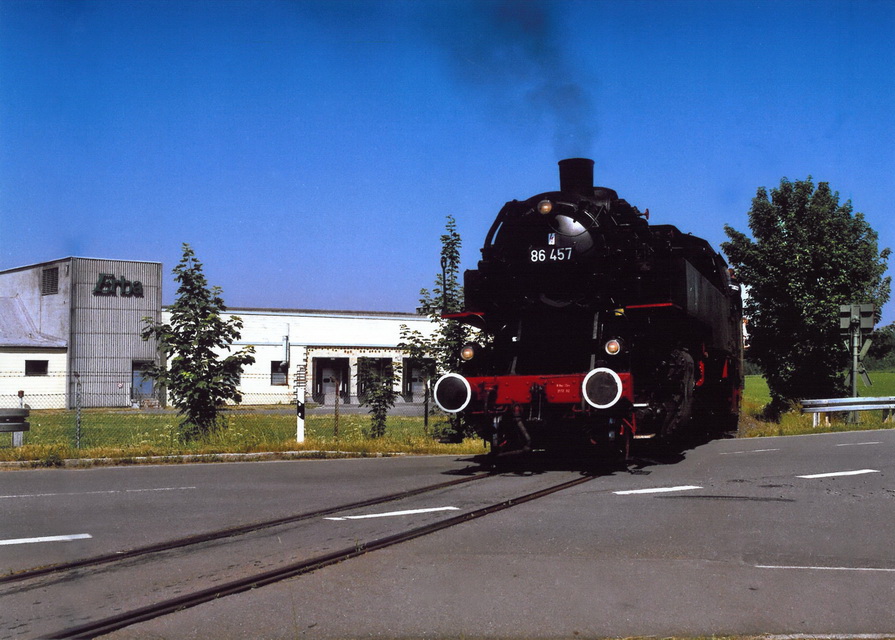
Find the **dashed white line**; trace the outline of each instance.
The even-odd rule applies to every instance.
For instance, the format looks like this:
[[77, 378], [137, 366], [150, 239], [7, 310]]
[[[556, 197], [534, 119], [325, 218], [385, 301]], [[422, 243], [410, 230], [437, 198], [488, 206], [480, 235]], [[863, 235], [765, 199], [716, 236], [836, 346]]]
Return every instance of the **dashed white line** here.
[[839, 447], [848, 446], [856, 446], [873, 445], [884, 444], [880, 441], [871, 441], [873, 442], [868, 442], [846, 443], [836, 444], [835, 446]]
[[770, 452], [779, 451], [782, 449], [776, 448], [772, 448], [770, 449], [746, 450], [730, 452], [721, 452], [720, 455], [733, 455], [751, 453]]
[[701, 489], [701, 486], [685, 485], [684, 486], [666, 487], [643, 489], [616, 491], [612, 492], [616, 495], [625, 495], [646, 494], [663, 493]]
[[0, 546], [27, 544], [50, 542], [65, 542], [83, 539], [89, 539], [93, 537], [89, 534], [83, 533], [85, 534], [75, 534], [54, 536], [50, 536], [27, 538], [0, 540]]
[[812, 640], [891, 640], [892, 634], [821, 634], [809, 633], [807, 634], [773, 635], [763, 636], [766, 640], [806, 640], [810, 638]]
[[806, 570], [825, 571], [841, 571], [864, 572], [895, 572], [895, 568], [863, 567], [840, 567], [818, 566], [775, 565], [754, 565], [755, 568], [766, 569]]
[[0, 495], [0, 499], [12, 499], [42, 497], [75, 496], [86, 495], [96, 495], [151, 492], [189, 490], [194, 490], [198, 487], [190, 486], [192, 487], [167, 487], [157, 488], [135, 489], [108, 490], [79, 492], [57, 493], [10, 494], [12, 495]]
[[393, 517], [443, 511], [459, 510], [458, 507], [449, 506], [447, 507], [429, 508], [409, 510], [372, 514], [338, 517], [326, 517], [327, 520], [337, 521], [389, 517]]
[[796, 477], [806, 479], [812, 479], [833, 477], [861, 475], [873, 473], [880, 473], [880, 470], [866, 469], [861, 470], [845, 471], [796, 476]]

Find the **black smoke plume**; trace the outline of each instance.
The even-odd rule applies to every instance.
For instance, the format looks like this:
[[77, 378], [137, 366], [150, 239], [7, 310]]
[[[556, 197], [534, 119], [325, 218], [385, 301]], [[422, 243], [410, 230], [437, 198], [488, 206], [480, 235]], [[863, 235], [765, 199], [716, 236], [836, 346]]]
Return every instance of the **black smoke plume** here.
[[427, 12], [425, 22], [447, 54], [454, 75], [480, 98], [500, 121], [544, 128], [552, 131], [554, 148], [558, 157], [592, 154], [596, 133], [594, 101], [582, 62], [575, 63], [567, 56], [568, 26], [561, 26], [558, 19], [564, 3], [541, 0], [475, 0], [467, 2], [453, 1], [437, 5], [437, 10]]

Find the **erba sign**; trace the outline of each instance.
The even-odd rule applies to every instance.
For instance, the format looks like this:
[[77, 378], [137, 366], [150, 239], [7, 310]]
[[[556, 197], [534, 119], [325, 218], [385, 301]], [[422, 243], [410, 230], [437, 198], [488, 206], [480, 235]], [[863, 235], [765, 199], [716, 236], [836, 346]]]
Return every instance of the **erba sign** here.
[[100, 273], [92, 292], [96, 296], [112, 296], [133, 297], [144, 297], [143, 284], [139, 281], [129, 281], [123, 276], [117, 278], [112, 274]]

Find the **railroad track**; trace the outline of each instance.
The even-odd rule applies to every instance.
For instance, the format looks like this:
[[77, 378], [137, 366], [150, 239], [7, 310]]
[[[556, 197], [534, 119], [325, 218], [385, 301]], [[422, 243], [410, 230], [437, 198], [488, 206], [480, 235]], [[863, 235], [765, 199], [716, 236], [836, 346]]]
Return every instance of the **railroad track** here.
[[322, 517], [345, 511], [388, 503], [482, 479], [491, 475], [486, 472], [374, 498], [274, 519], [188, 536], [128, 550], [95, 556], [75, 561], [26, 570], [0, 577], [0, 588], [5, 584], [25, 581], [44, 576], [69, 572], [76, 569], [85, 569], [138, 557], [187, 547], [261, 531], [267, 529]]
[[[54, 638], [94, 638], [142, 622], [224, 597], [306, 574], [327, 566], [347, 561], [373, 551], [392, 546], [545, 497], [592, 480], [593, 476], [586, 475], [515, 496], [420, 526], [402, 529], [384, 536], [352, 541], [348, 546], [262, 571], [253, 572], [206, 587], [151, 602], [143, 606], [133, 606], [111, 615], [64, 627], [48, 633], [39, 630], [39, 637]], [[372, 499], [264, 522], [209, 533], [133, 550], [120, 554], [109, 554], [71, 563], [38, 569], [2, 578], [0, 586], [18, 582], [20, 587], [45, 588], [40, 583], [48, 579], [62, 583], [81, 576], [84, 570], [99, 569], [117, 562], [149, 562], [156, 556], [175, 550], [188, 553], [193, 546], [202, 547], [204, 543], [240, 538], [249, 534], [310, 520], [320, 520], [328, 516], [452, 488], [493, 476], [489, 473], [472, 476]], [[14, 633], [8, 637], [22, 637], [21, 633]]]

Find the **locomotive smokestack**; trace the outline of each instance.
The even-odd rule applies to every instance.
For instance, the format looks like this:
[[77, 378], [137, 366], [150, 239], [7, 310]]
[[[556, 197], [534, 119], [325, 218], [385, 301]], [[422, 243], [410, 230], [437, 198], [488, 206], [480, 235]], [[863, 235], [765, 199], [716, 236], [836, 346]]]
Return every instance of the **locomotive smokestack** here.
[[594, 192], [593, 181], [593, 175], [594, 161], [586, 158], [570, 158], [559, 161], [560, 179], [560, 190], [564, 192], [574, 192], [582, 195], [593, 196]]

